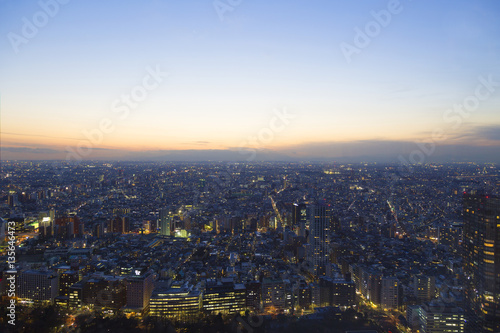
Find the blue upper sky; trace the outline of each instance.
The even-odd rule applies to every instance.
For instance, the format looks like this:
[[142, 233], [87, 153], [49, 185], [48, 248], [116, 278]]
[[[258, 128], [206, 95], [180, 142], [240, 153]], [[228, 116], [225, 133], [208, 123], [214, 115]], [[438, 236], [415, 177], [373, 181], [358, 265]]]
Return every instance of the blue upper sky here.
[[[391, 143], [391, 153], [407, 154], [413, 150], [411, 142], [432, 140], [432, 131], [446, 133], [446, 139], [435, 143], [441, 147], [477, 146], [490, 148], [499, 146], [500, 59], [500, 1], [432, 1], [428, 0], [374, 1], [300, 1], [220, 0], [188, 1], [158, 0], [114, 1], [52, 0], [30, 1], [0, 0], [0, 73], [2, 158], [37, 158], [42, 150], [44, 157], [65, 158], [69, 147], [87, 146], [93, 151], [84, 158], [151, 156], [174, 150], [230, 150], [236, 147], [264, 150], [299, 158], [338, 157], [387, 153], [387, 143]], [[169, 73], [132, 108], [126, 106], [123, 95], [130, 95], [154, 69]], [[270, 125], [276, 114], [285, 110], [294, 115], [277, 130]], [[477, 89], [485, 96], [461, 113], [454, 106], [473, 102]], [[113, 125], [107, 133], [96, 134], [103, 118]], [[126, 116], [120, 117], [116, 105], [128, 108]], [[456, 150], [455, 155], [465, 154], [466, 150]]]

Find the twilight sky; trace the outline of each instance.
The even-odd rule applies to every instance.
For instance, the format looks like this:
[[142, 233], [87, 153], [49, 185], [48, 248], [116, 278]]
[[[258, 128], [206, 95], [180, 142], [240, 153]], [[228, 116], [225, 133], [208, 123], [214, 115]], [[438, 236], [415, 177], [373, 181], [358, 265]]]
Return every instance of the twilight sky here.
[[328, 0], [184, 0], [48, 0], [34, 1], [0, 0], [0, 107], [2, 159], [76, 159], [265, 160], [309, 159], [398, 161], [404, 159], [416, 162], [460, 160], [500, 161], [500, 2], [465, 0], [338, 1]]

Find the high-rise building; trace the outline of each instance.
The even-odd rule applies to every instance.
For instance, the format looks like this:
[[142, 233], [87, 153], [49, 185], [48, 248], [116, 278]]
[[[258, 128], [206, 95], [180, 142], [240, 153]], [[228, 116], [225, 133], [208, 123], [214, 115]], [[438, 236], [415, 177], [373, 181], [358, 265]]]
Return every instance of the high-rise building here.
[[127, 308], [131, 309], [135, 309], [144, 313], [148, 313], [149, 301], [154, 288], [154, 284], [155, 276], [152, 271], [149, 271], [144, 274], [134, 275], [136, 276], [130, 276], [126, 278], [127, 298]]
[[118, 233], [122, 234], [127, 233], [130, 231], [130, 221], [129, 217], [125, 216], [117, 216], [113, 219], [109, 220], [108, 225], [107, 232], [110, 233]]
[[165, 317], [174, 320], [178, 320], [190, 322], [196, 321], [200, 313], [202, 299], [200, 291], [191, 285], [185, 284], [184, 285], [165, 288], [161, 286], [155, 288], [152, 295], [151, 294], [149, 312], [150, 316]]
[[50, 237], [54, 235], [54, 224], [50, 217], [43, 217], [39, 224], [39, 233], [41, 237], [46, 238]]
[[63, 296], [68, 297], [69, 295], [69, 288], [75, 283], [79, 281], [79, 275], [77, 271], [72, 271], [68, 270], [63, 272], [59, 274], [59, 293], [58, 291], [59, 296]]
[[210, 279], [206, 280], [205, 291], [203, 295], [203, 310], [207, 312], [216, 314], [220, 313], [225, 314], [229, 314], [242, 313], [246, 308], [246, 290], [244, 284], [235, 284], [232, 278], [223, 278], [220, 280], [216, 280]]
[[84, 224], [79, 218], [79, 217], [74, 214], [71, 214], [67, 216], [58, 217], [53, 221], [54, 225], [55, 234], [60, 237], [67, 238], [71, 238], [77, 235], [83, 235]]
[[399, 280], [395, 277], [383, 277], [381, 284], [381, 304], [382, 308], [386, 309], [397, 310], [399, 303], [399, 289], [400, 285]]
[[453, 226], [445, 227], [440, 227], [438, 228], [439, 244], [446, 245], [444, 246], [449, 246], [452, 250], [458, 249], [458, 246], [462, 238], [462, 227], [458, 225], [451, 225]]
[[48, 301], [52, 302], [58, 294], [58, 281], [57, 276], [54, 272], [48, 271], [42, 271], [28, 270], [20, 273], [18, 279], [18, 297], [22, 299], [27, 299], [33, 301]]
[[414, 295], [417, 299], [418, 302], [422, 302], [429, 301], [433, 299], [435, 295], [435, 276], [417, 275], [414, 278]]
[[299, 204], [295, 203], [292, 206], [292, 217], [291, 226], [294, 230], [297, 235], [298, 236], [306, 238], [307, 236], [307, 230], [309, 227], [309, 217], [307, 213], [307, 205], [303, 203]]
[[3, 241], [6, 235], [6, 230], [8, 230], [7, 225], [7, 221], [2, 218], [0, 218], [0, 241]]
[[17, 205], [18, 205], [18, 196], [16, 192], [14, 191], [9, 191], [7, 203], [9, 207], [13, 207]]
[[360, 294], [370, 302], [377, 306], [381, 304], [382, 280], [382, 274], [378, 271], [373, 270], [369, 267], [364, 267], [356, 265], [351, 266], [351, 274], [352, 278], [355, 283], [358, 290]]
[[302, 203], [298, 204], [299, 203], [294, 203], [292, 206], [292, 221], [291, 223], [293, 228], [298, 228], [296, 227], [302, 228], [302, 225], [305, 228], [307, 224], [307, 218], [308, 220], [307, 212], [307, 208], [306, 204]]
[[355, 305], [355, 297], [356, 295], [354, 282], [350, 281], [329, 278], [327, 277], [322, 277], [319, 279], [320, 293], [320, 306], [329, 306], [350, 307]]
[[299, 285], [298, 292], [298, 304], [302, 309], [306, 309], [310, 307], [311, 305], [311, 288], [305, 281], [301, 281]]
[[406, 315], [407, 327], [411, 329], [412, 331], [416, 331], [420, 329], [420, 312], [421, 310], [420, 305], [408, 305], [406, 309]]
[[331, 231], [338, 232], [341, 228], [340, 219], [336, 216], [331, 216], [331, 228], [330, 226]]
[[427, 302], [420, 306], [419, 313], [419, 327], [421, 333], [465, 333], [465, 322], [464, 313], [462, 309], [453, 304], [450, 304], [437, 301], [430, 302]]
[[[364, 277], [364, 281], [366, 281], [366, 292], [365, 297], [375, 305], [381, 305], [382, 283], [382, 274], [377, 272], [373, 272], [369, 270], [365, 270], [363, 275]], [[362, 291], [364, 288], [362, 286]]]
[[101, 308], [107, 308], [118, 309], [122, 307], [126, 304], [126, 287], [124, 279], [122, 277], [108, 276], [93, 276], [84, 283], [83, 288], [82, 300], [83, 304]]
[[86, 282], [86, 281], [82, 280], [78, 282], [69, 287], [68, 293], [69, 295], [69, 302], [68, 304], [71, 309], [77, 309], [82, 307], [83, 301], [83, 289]]
[[286, 305], [285, 290], [285, 284], [282, 279], [278, 279], [264, 278], [262, 282], [262, 300], [264, 309], [268, 310], [273, 308], [276, 309], [285, 309]]
[[97, 222], [93, 225], [92, 230], [92, 235], [97, 238], [101, 238], [103, 236], [104, 232], [104, 223], [102, 222]]
[[329, 247], [330, 219], [330, 211], [328, 206], [323, 204], [317, 204], [309, 206], [309, 221], [310, 225], [309, 227], [310, 231], [309, 236], [309, 261], [314, 275], [318, 276], [327, 274], [327, 267], [329, 263], [329, 253], [330, 245]]
[[467, 310], [472, 310], [467, 314], [468, 320], [468, 330], [478, 332], [500, 332], [500, 198], [483, 194], [469, 193], [464, 193], [463, 200], [463, 214], [464, 218], [463, 237], [464, 269], [466, 276], [466, 296]]
[[261, 283], [258, 281], [252, 281], [250, 282], [245, 284], [246, 290], [246, 307], [255, 311], [260, 311], [261, 307], [261, 294], [262, 292], [261, 287]]
[[160, 209], [159, 216], [160, 234], [166, 236], [170, 236], [171, 228], [171, 219], [169, 211], [167, 208]]

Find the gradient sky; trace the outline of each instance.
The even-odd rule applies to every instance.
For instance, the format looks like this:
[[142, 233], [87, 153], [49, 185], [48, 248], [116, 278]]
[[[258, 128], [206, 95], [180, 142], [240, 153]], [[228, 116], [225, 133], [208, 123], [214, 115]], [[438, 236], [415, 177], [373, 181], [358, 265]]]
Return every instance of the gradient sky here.
[[[460, 116], [460, 123], [447, 121], [443, 118], [447, 110], [473, 96], [482, 76], [500, 82], [500, 2], [464, 0], [401, 0], [389, 23], [373, 34], [368, 45], [363, 47], [348, 62], [341, 49], [342, 42], [353, 46], [357, 28], [363, 30], [373, 24], [372, 11], [387, 10], [394, 1], [243, 0], [224, 13], [222, 21], [214, 5], [218, 1], [130, 0], [73, 0], [60, 5], [57, 12], [16, 50], [12, 43], [13, 33], [23, 39], [23, 25], [44, 17], [40, 3], [52, 3], [57, 0], [26, 1], [0, 0], [0, 102], [2, 159], [58, 159], [67, 157], [67, 146], [90, 145], [93, 151], [84, 158], [146, 158], [190, 150], [210, 150], [215, 153], [243, 146], [300, 158], [341, 157], [368, 155], [408, 154], [415, 148], [414, 141], [432, 139], [432, 132], [439, 129], [448, 137], [438, 144], [447, 148], [446, 154], [466, 156], [470, 147], [480, 146], [486, 156], [500, 149], [500, 84], [468, 117]], [[158, 68], [170, 74], [123, 120], [113, 110], [112, 103], [142, 84], [148, 68]], [[295, 116], [282, 130], [273, 132], [270, 139], [251, 141], [249, 137], [264, 136], [277, 110], [286, 110]], [[110, 119], [114, 129], [102, 136], [102, 142], [90, 142], [83, 133], [98, 129], [101, 120]]]

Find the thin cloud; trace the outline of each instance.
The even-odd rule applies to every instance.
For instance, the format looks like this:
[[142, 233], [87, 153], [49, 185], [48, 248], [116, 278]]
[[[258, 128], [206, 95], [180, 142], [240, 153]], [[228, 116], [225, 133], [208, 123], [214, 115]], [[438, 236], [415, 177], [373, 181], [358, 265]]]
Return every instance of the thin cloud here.
[[3, 151], [7, 152], [16, 153], [26, 153], [45, 154], [49, 154], [60, 153], [63, 151], [53, 149], [45, 148], [40, 148], [20, 147], [1, 147], [0, 149]]
[[476, 128], [475, 131], [475, 135], [478, 137], [489, 140], [494, 141], [500, 141], [500, 125], [494, 125], [490, 126], [481, 126]]
[[81, 139], [66, 137], [60, 137], [44, 135], [32, 134], [15, 133], [11, 132], [1, 132], [1, 134], [13, 135], [17, 136], [32, 137], [41, 137], [58, 139], [62, 139], [77, 140], [81, 140]]

